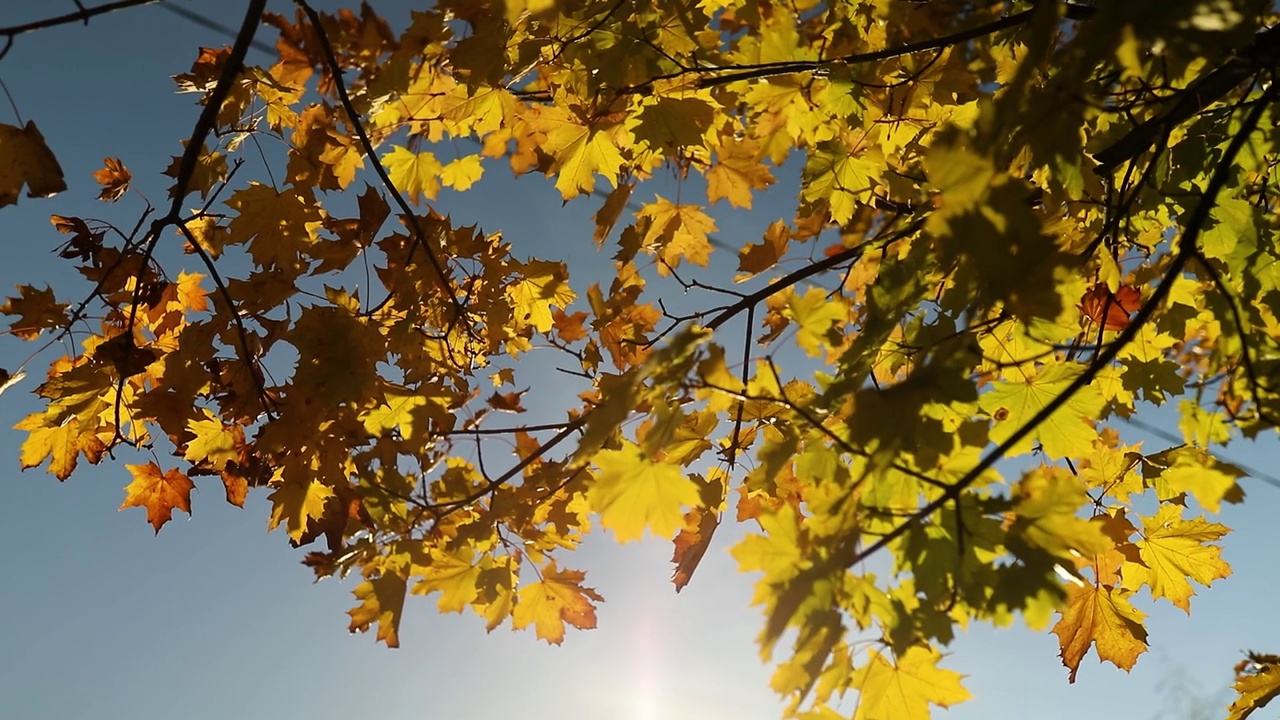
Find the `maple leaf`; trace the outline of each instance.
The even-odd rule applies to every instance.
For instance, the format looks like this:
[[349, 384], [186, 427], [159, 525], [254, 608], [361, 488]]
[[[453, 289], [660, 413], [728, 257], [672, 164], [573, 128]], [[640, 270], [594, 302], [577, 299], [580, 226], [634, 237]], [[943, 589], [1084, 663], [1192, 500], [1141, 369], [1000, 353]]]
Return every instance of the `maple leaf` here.
[[392, 182], [405, 193], [410, 201], [416, 204], [424, 197], [433, 201], [438, 196], [443, 167], [431, 152], [415, 153], [401, 147], [396, 147], [390, 153], [383, 157], [382, 161]]
[[415, 566], [415, 572], [421, 572], [421, 579], [412, 587], [411, 594], [424, 595], [436, 592], [442, 593], [437, 602], [440, 612], [461, 612], [478, 597], [480, 591], [478, 585], [484, 568], [481, 563], [476, 562], [470, 549], [464, 548], [456, 553], [432, 552], [429, 564], [419, 568]]
[[653, 461], [644, 454], [640, 447], [632, 443], [624, 443], [620, 450], [603, 450], [595, 454], [592, 461], [599, 469], [587, 492], [591, 508], [601, 516], [601, 524], [612, 531], [619, 543], [642, 539], [646, 527], [658, 536], [670, 536], [683, 525], [684, 507], [698, 505], [699, 499], [698, 486], [678, 467]]
[[942, 654], [931, 648], [915, 645], [908, 648], [892, 662], [877, 651], [871, 650], [868, 664], [856, 670], [850, 684], [860, 690], [859, 701], [853, 717], [857, 720], [929, 720], [929, 704], [945, 707], [970, 699], [972, 695], [959, 683], [963, 675], [936, 667]]
[[1221, 462], [1203, 448], [1179, 446], [1143, 457], [1144, 475], [1155, 480], [1156, 491], [1160, 499], [1171, 499], [1183, 494], [1189, 494], [1210, 512], [1218, 512], [1222, 501], [1232, 501], [1232, 494], [1238, 488], [1237, 480], [1245, 474], [1233, 465]]
[[66, 189], [62, 170], [33, 121], [28, 121], [23, 128], [0, 123], [0, 207], [15, 204], [24, 185], [28, 190], [28, 197], [49, 197]]
[[866, 152], [852, 152], [841, 143], [828, 143], [811, 153], [804, 169], [802, 198], [807, 201], [825, 200], [829, 207], [832, 220], [839, 224], [850, 221], [857, 203], [871, 200], [871, 193], [876, 184], [875, 178], [878, 164], [873, 154]]
[[320, 518], [324, 515], [326, 504], [337, 496], [332, 489], [318, 480], [284, 480], [279, 482], [278, 486], [268, 497], [273, 506], [268, 527], [272, 531], [284, 523], [290, 537], [296, 542], [300, 541], [308, 529], [309, 522]]
[[847, 319], [847, 313], [842, 304], [828, 297], [828, 293], [820, 288], [810, 288], [803, 295], [793, 292], [787, 296], [787, 314], [798, 326], [797, 343], [811, 356], [819, 356], [832, 344], [829, 340], [830, 333], [837, 332], [837, 327]]
[[1137, 659], [1147, 648], [1147, 633], [1142, 623], [1145, 615], [1132, 606], [1128, 598], [1133, 592], [1109, 586], [1087, 584], [1067, 586], [1067, 606], [1062, 612], [1062, 617], [1052, 630], [1059, 638], [1063, 663], [1070, 671], [1068, 680], [1074, 684], [1080, 662], [1091, 646], [1096, 647], [1100, 659], [1111, 662], [1125, 671], [1132, 669]]
[[[1051, 364], [1021, 382], [1009, 381], [997, 383], [992, 390], [980, 396], [978, 405], [996, 419], [989, 436], [993, 442], [1003, 442], [1065, 390], [1084, 371], [1081, 366], [1069, 364]], [[1100, 392], [1093, 384], [1080, 389], [1071, 399], [1061, 406], [1033, 432], [1010, 449], [1011, 456], [1028, 452], [1037, 440], [1050, 458], [1076, 457], [1090, 453], [1095, 434], [1087, 421], [1096, 418], [1103, 402]]]
[[757, 519], [764, 534], [749, 535], [729, 550], [743, 572], [762, 571], [761, 585], [770, 587], [777, 586], [808, 567], [810, 563], [804, 557], [801, 550], [799, 521], [792, 507], [784, 505], [774, 511], [760, 514]]
[[0, 308], [0, 313], [16, 317], [10, 323], [11, 331], [17, 337], [28, 340], [37, 339], [43, 330], [62, 328], [68, 324], [67, 312], [69, 305], [65, 303], [58, 303], [51, 288], [40, 290], [28, 285], [18, 285], [20, 296], [8, 298]]
[[144, 465], [125, 464], [126, 469], [133, 475], [133, 481], [125, 488], [126, 498], [118, 509], [122, 510], [129, 507], [141, 507], [147, 510], [147, 520], [158, 533], [163, 525], [172, 519], [172, 510], [177, 509], [190, 514], [190, 492], [195, 487], [193, 482], [177, 468], [162, 472], [161, 468], [152, 461]]
[[377, 624], [378, 628], [376, 638], [392, 648], [400, 647], [398, 634], [407, 585], [405, 579], [393, 573], [384, 573], [360, 583], [352, 592], [361, 605], [348, 611], [351, 618], [349, 629], [352, 633], [367, 631], [372, 624]]
[[739, 270], [750, 275], [755, 275], [775, 266], [786, 253], [787, 245], [791, 235], [790, 230], [784, 221], [774, 221], [765, 232], [761, 243], [745, 245], [739, 253]]
[[67, 479], [76, 468], [79, 455], [83, 453], [90, 462], [96, 464], [106, 450], [106, 445], [94, 431], [83, 432], [79, 418], [73, 417], [51, 426], [47, 425], [48, 417], [34, 413], [16, 425], [16, 429], [26, 429], [30, 434], [21, 446], [21, 466], [24, 470], [41, 465], [46, 458], [50, 459], [49, 472], [61, 481]]
[[538, 638], [559, 646], [563, 642], [566, 623], [578, 629], [594, 629], [597, 623], [595, 603], [604, 600], [594, 589], [580, 585], [585, 579], [584, 572], [572, 570], [559, 570], [553, 561], [539, 571], [541, 580], [521, 586], [512, 615], [513, 626], [518, 630], [533, 624]]
[[393, 429], [399, 431], [401, 437], [408, 438], [416, 437], [414, 421], [415, 409], [427, 406], [430, 400], [423, 396], [411, 393], [401, 393], [397, 391], [387, 393], [384, 401], [376, 408], [366, 413], [363, 418], [363, 424], [366, 430], [374, 435], [384, 435]]
[[635, 185], [628, 183], [621, 183], [610, 192], [606, 198], [605, 202], [593, 217], [595, 224], [593, 239], [597, 246], [601, 246], [611, 233], [627, 204]]
[[1112, 545], [1104, 535], [1098, 524], [1078, 517], [1079, 510], [1089, 502], [1083, 481], [1065, 469], [1054, 467], [1043, 467], [1026, 474], [1014, 489], [1015, 504], [1012, 514], [1017, 518], [1009, 529], [1010, 536], [1024, 539], [1031, 544], [1063, 559], [1092, 555], [1109, 549]]
[[[198, 191], [202, 199], [206, 198], [216, 185], [227, 177], [228, 167], [225, 155], [219, 152], [210, 150], [204, 150], [198, 154], [194, 171], [190, 175], [187, 191], [192, 192]], [[172, 156], [172, 162], [163, 173], [168, 176], [177, 179], [181, 173], [182, 161], [182, 156]], [[172, 198], [178, 192], [178, 185], [176, 181], [169, 189], [169, 194]]]
[[1082, 314], [1096, 325], [1101, 325], [1105, 330], [1114, 331], [1124, 330], [1129, 324], [1130, 314], [1136, 311], [1141, 305], [1141, 295], [1138, 289], [1131, 286], [1123, 286], [1114, 294], [1103, 284], [1097, 284], [1092, 287], [1081, 300], [1080, 309]]
[[614, 131], [584, 123], [572, 113], [558, 108], [545, 108], [534, 117], [534, 127], [545, 134], [544, 151], [554, 158], [554, 164], [547, 170], [558, 174], [555, 186], [566, 200], [590, 191], [595, 187], [595, 175], [599, 174], [615, 185], [618, 172], [625, 162], [612, 136]]
[[[1220, 558], [1221, 548], [1210, 544], [1225, 535], [1230, 530], [1225, 526], [1198, 518], [1181, 520], [1182, 508], [1176, 505], [1162, 505], [1154, 516], [1144, 519], [1142, 534], [1143, 538], [1136, 543], [1145, 568], [1136, 568], [1136, 574], [1143, 575], [1142, 581], [1149, 585], [1154, 598], [1167, 598], [1176, 606], [1190, 614], [1190, 597], [1195, 594], [1188, 580], [1193, 580], [1206, 586], [1231, 574], [1231, 567]], [[1129, 573], [1126, 569], [1126, 581]]]
[[469, 155], [452, 160], [439, 171], [440, 182], [445, 186], [461, 192], [467, 190], [480, 180], [483, 174], [483, 169], [480, 156], [476, 155]]
[[734, 141], [719, 150], [716, 161], [706, 173], [708, 203], [712, 204], [726, 198], [731, 206], [749, 210], [752, 206], [752, 190], [765, 190], [777, 180], [759, 158], [759, 142], [748, 140], [743, 142]]
[[203, 419], [189, 419], [187, 427], [195, 436], [187, 445], [183, 458], [195, 463], [207, 463], [209, 467], [219, 470], [224, 469], [230, 463], [244, 461], [245, 447], [245, 439], [243, 429], [238, 425], [226, 425], [210, 412], [205, 411]]
[[228, 227], [230, 245], [251, 242], [249, 250], [258, 267], [288, 270], [295, 269], [301, 262], [299, 255], [318, 240], [318, 232], [323, 223], [324, 213], [314, 202], [295, 190], [277, 191], [269, 186], [253, 183], [248, 187], [237, 191], [226, 201], [227, 205], [238, 212]]
[[1267, 664], [1255, 672], [1247, 672], [1244, 667], [1239, 670], [1233, 687], [1239, 695], [1230, 705], [1227, 720], [1245, 720], [1255, 711], [1265, 706], [1280, 694], [1280, 664]]
[[716, 230], [715, 222], [697, 206], [687, 205], [677, 205], [659, 196], [655, 201], [644, 206], [637, 215], [648, 218], [650, 222], [642, 241], [646, 248], [657, 253], [661, 261], [658, 267], [659, 274], [665, 275], [686, 260], [698, 265], [707, 266], [712, 248], [707, 236]]
[[653, 151], [670, 152], [677, 148], [705, 146], [707, 141], [706, 137], [715, 117], [715, 110], [711, 101], [701, 97], [654, 97], [645, 102], [630, 128], [636, 141], [646, 143]]
[[116, 202], [128, 191], [132, 177], [130, 172], [118, 158], [107, 157], [103, 159], [104, 164], [103, 168], [94, 172], [94, 179], [103, 186], [98, 199], [108, 202]]
[[565, 308], [577, 297], [567, 284], [567, 270], [564, 264], [536, 260], [518, 264], [519, 278], [506, 288], [506, 294], [512, 303], [518, 323], [531, 325], [541, 332], [549, 332], [555, 323], [551, 309], [553, 305]]

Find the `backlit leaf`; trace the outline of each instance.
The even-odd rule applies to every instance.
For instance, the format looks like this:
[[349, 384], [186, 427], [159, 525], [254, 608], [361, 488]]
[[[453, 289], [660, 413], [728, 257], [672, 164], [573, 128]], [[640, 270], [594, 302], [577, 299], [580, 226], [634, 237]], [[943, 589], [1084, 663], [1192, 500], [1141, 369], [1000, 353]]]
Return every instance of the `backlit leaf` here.
[[172, 517], [172, 511], [176, 509], [190, 514], [190, 493], [195, 486], [187, 476], [176, 468], [164, 472], [155, 462], [143, 465], [125, 465], [133, 477], [133, 481], [125, 488], [126, 497], [119, 509], [131, 507], [141, 507], [147, 510], [147, 521], [154, 527], [156, 534]]
[[699, 499], [697, 487], [678, 466], [655, 462], [644, 455], [638, 446], [626, 442], [620, 450], [603, 450], [595, 454], [593, 461], [599, 470], [587, 493], [592, 509], [600, 514], [602, 526], [611, 530], [619, 542], [641, 539], [646, 529], [661, 537], [671, 536], [682, 526], [685, 508], [696, 505]]

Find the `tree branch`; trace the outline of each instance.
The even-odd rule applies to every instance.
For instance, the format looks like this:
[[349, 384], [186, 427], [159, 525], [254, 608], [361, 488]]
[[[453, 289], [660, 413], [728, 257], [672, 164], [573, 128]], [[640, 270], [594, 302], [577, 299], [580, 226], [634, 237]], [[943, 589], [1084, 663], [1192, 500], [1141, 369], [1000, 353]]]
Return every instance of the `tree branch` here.
[[1108, 174], [1121, 164], [1147, 151], [1171, 130], [1219, 100], [1262, 68], [1273, 66], [1280, 58], [1280, 26], [1275, 26], [1258, 34], [1254, 43], [1229, 59], [1222, 65], [1193, 82], [1180, 92], [1164, 110], [1133, 128], [1118, 141], [1093, 156], [1100, 163], [1096, 170], [1099, 174]]
[[87, 25], [89, 20], [93, 17], [129, 8], [155, 3], [163, 0], [117, 0], [117, 1], [90, 8], [81, 7], [78, 11], [62, 15], [3, 28], [0, 28], [0, 35], [6, 38], [5, 46], [0, 52], [0, 60], [6, 55], [12, 46], [14, 38], [18, 35], [72, 23], [82, 22]]

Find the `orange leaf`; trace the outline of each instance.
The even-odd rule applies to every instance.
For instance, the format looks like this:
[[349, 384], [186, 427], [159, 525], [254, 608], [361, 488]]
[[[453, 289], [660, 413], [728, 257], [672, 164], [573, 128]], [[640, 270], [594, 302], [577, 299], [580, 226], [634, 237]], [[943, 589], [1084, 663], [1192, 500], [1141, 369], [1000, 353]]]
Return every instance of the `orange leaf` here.
[[1089, 585], [1082, 587], [1072, 585], [1068, 587], [1068, 604], [1059, 621], [1051, 631], [1059, 636], [1063, 664], [1070, 670], [1069, 681], [1074, 683], [1080, 662], [1091, 646], [1096, 646], [1099, 658], [1108, 661], [1127, 671], [1133, 667], [1139, 655], [1147, 650], [1146, 631], [1142, 624], [1145, 615], [1132, 606], [1127, 599], [1131, 592], [1107, 586]]
[[157, 534], [164, 524], [171, 520], [172, 510], [176, 508], [190, 515], [190, 492], [195, 486], [186, 475], [176, 468], [162, 473], [160, 467], [154, 463], [148, 463], [144, 465], [125, 465], [135, 479], [126, 487], [126, 499], [118, 509], [122, 510], [129, 507], [144, 507], [147, 511], [147, 520], [154, 528]]
[[1133, 286], [1123, 286], [1114, 294], [1103, 284], [1096, 284], [1081, 298], [1080, 311], [1095, 324], [1101, 324], [1105, 330], [1119, 331], [1128, 326], [1130, 314], [1141, 306], [1141, 293]]
[[710, 544], [713, 535], [719, 524], [719, 515], [712, 511], [695, 508], [686, 514], [685, 526], [673, 540], [674, 547], [672, 562], [677, 566], [673, 573], [672, 581], [678, 593], [687, 585]]
[[562, 341], [573, 342], [587, 338], [589, 333], [584, 327], [583, 322], [589, 315], [584, 310], [569, 315], [561, 310], [554, 310], [552, 317], [556, 332]]
[[93, 176], [98, 183], [103, 186], [98, 199], [108, 202], [113, 202], [118, 200], [128, 191], [131, 180], [131, 174], [119, 159], [107, 157], [104, 160], [104, 168], [94, 172]]

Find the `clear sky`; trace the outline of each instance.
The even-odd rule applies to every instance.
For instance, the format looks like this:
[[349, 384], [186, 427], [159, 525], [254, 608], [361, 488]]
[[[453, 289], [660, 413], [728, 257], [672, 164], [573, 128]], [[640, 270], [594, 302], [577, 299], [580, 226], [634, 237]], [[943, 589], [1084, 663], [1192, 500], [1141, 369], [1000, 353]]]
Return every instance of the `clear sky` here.
[[[619, 547], [603, 536], [561, 563], [587, 571], [589, 583], [606, 597], [597, 631], [571, 632], [561, 648], [503, 627], [488, 636], [475, 616], [439, 615], [431, 599], [409, 598], [398, 651], [345, 631], [353, 583], [329, 580], [316, 585], [283, 533], [266, 534], [267, 503], [260, 492], [241, 510], [224, 504], [221, 488], [200, 483], [191, 520], [180, 514], [156, 538], [139, 508], [117, 513], [128, 474], [116, 463], [82, 468], [63, 485], [42, 470], [17, 471], [21, 432], [0, 429], [0, 519], [11, 560], [0, 593], [0, 717], [63, 720], [277, 718], [472, 718], [668, 720], [770, 720], [780, 713], [753, 641], [762, 621], [750, 604], [752, 577], [737, 574], [727, 552], [735, 532], [726, 526], [689, 586], [677, 597], [670, 584], [669, 545], [661, 540]], [[152, 203], [162, 202], [167, 181], [158, 174], [178, 152], [198, 113], [191, 96], [175, 95], [170, 76], [187, 70], [199, 45], [222, 46], [229, 39], [153, 5], [17, 38], [0, 72], [24, 120], [35, 120], [61, 161], [70, 189], [54, 200], [31, 200], [0, 210], [0, 289], [33, 282], [65, 288], [73, 273], [51, 250], [63, 241], [48, 224], [49, 213], [103, 217], [129, 226], [140, 208], [136, 197], [110, 207], [98, 203], [92, 174], [105, 154], [123, 159]], [[953, 720], [1221, 717], [1233, 666], [1244, 649], [1280, 652], [1280, 624], [1272, 608], [1280, 586], [1275, 488], [1245, 479], [1249, 503], [1226, 509], [1219, 520], [1234, 528], [1225, 555], [1237, 574], [1194, 598], [1190, 618], [1168, 604], [1136, 603], [1149, 617], [1151, 649], [1131, 675], [1087, 657], [1074, 686], [1057, 659], [1057, 638], [1045, 632], [976, 626], [958, 639], [945, 666], [965, 674], [975, 700], [934, 716]], [[573, 252], [576, 282], [608, 258], [588, 252], [594, 202], [581, 199], [564, 208], [551, 184], [536, 176], [513, 181], [503, 163], [486, 160], [486, 178], [477, 191], [442, 195], [437, 207], [461, 223], [503, 230], [520, 253], [556, 259]], [[781, 172], [782, 183], [747, 214], [718, 209], [719, 236], [735, 246], [757, 238], [770, 221], [789, 215], [796, 173]], [[6, 0], [0, 4], [0, 27], [75, 9], [73, 0]], [[7, 428], [38, 407], [32, 377], [0, 397], [0, 427]], [[1227, 457], [1276, 473], [1277, 444], [1231, 447]], [[242, 2], [182, 0], [182, 4], [230, 26], [239, 25]], [[0, 336], [0, 367], [13, 369], [34, 347]], [[375, 0], [374, 6], [399, 26], [412, 2]], [[18, 124], [11, 109], [0, 103], [0, 122]], [[272, 0], [271, 9], [292, 15], [292, 3]], [[1173, 429], [1168, 416], [1156, 411], [1150, 421]], [[169, 253], [167, 269], [176, 275], [181, 255]], [[1168, 442], [1146, 439], [1146, 450], [1162, 450]], [[733, 267], [731, 254], [712, 260]]]

